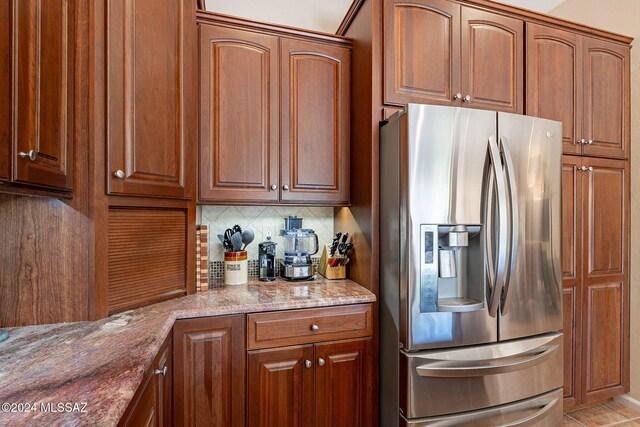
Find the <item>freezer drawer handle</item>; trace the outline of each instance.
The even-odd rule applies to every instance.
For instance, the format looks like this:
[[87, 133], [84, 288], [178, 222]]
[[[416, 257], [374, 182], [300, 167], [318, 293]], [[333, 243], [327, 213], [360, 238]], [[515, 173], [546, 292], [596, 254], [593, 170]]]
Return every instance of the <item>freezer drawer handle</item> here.
[[478, 377], [488, 375], [501, 374], [521, 370], [541, 363], [551, 356], [554, 351], [558, 348], [558, 345], [552, 345], [541, 351], [540, 348], [530, 351], [525, 352], [512, 356], [498, 359], [476, 360], [452, 360], [432, 359], [434, 362], [417, 367], [416, 370], [418, 375], [424, 377]]
[[523, 427], [530, 426], [534, 425], [546, 417], [551, 410], [555, 407], [558, 402], [558, 398], [555, 398], [548, 403], [538, 411], [531, 415], [523, 419], [510, 423], [504, 424], [498, 427]]

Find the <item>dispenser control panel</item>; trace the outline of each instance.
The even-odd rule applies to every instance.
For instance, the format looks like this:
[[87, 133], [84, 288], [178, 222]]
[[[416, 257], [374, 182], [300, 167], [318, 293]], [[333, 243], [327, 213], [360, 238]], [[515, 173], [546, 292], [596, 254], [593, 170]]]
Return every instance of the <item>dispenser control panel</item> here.
[[422, 254], [421, 252], [421, 272], [420, 295], [420, 312], [434, 312], [438, 311], [437, 305], [438, 301], [438, 225], [421, 225], [420, 229]]

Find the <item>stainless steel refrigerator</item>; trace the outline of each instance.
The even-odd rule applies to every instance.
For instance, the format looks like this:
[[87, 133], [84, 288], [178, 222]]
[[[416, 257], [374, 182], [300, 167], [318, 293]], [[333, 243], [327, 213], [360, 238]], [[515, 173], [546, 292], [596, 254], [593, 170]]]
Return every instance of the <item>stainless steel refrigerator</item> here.
[[562, 132], [561, 123], [532, 117], [481, 110], [411, 104], [403, 111], [393, 116], [381, 129], [380, 168], [380, 269], [381, 291], [380, 316], [380, 426], [490, 426], [561, 425], [563, 372], [561, 236], [561, 178]]

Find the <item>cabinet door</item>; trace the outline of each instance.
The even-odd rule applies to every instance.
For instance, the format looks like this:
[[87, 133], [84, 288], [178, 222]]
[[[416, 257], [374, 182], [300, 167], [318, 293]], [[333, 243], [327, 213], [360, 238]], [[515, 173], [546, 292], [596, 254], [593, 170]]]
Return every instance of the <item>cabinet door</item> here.
[[249, 426], [256, 427], [304, 427], [313, 425], [314, 366], [313, 359], [313, 345], [306, 345], [253, 351], [248, 352], [248, 390], [247, 421]]
[[584, 317], [583, 344], [584, 388], [583, 393], [584, 403], [605, 399], [628, 391], [629, 371], [629, 290], [628, 286], [629, 184], [628, 164], [624, 161], [589, 158], [583, 158], [584, 165], [593, 169], [582, 174], [584, 225], [583, 259], [584, 271], [583, 309]]
[[527, 80], [526, 84], [527, 98], [526, 114], [562, 122], [563, 126], [563, 153], [568, 154], [581, 154], [582, 145], [578, 141], [584, 138], [582, 127], [583, 101], [582, 50], [582, 37], [574, 33], [534, 24], [527, 23]]
[[176, 321], [173, 332], [174, 352], [174, 426], [208, 426], [225, 427], [230, 426], [239, 427], [244, 425], [245, 350], [245, 323], [243, 315], [233, 316], [202, 318]]
[[584, 37], [584, 138], [588, 140], [588, 144], [583, 145], [583, 154], [590, 156], [628, 158], [628, 152], [630, 133], [630, 47]]
[[371, 381], [370, 338], [350, 341], [333, 342], [315, 345], [316, 366], [315, 411], [316, 427], [363, 427], [372, 425], [371, 412]]
[[581, 333], [582, 253], [582, 179], [585, 172], [581, 171], [582, 161], [581, 157], [564, 155], [563, 159], [562, 180], [562, 199], [563, 261], [563, 323], [564, 345], [564, 404], [565, 408], [576, 405], [579, 401], [580, 376], [581, 366], [581, 349], [580, 345]]
[[460, 101], [454, 95], [461, 91], [460, 84], [460, 6], [456, 3], [443, 0], [419, 0], [408, 2], [401, 0], [384, 0], [384, 97], [385, 103], [395, 104], [422, 103], [452, 105], [459, 105]]
[[21, 0], [14, 2], [14, 31], [13, 36], [15, 65], [14, 86], [14, 130], [15, 134], [14, 173], [13, 179], [18, 182], [68, 190], [72, 188], [73, 130], [73, 108], [74, 0], [45, 1], [41, 0]]
[[159, 426], [161, 421], [158, 412], [158, 380], [156, 375], [148, 373], [145, 378], [142, 386], [136, 394], [136, 400], [133, 407], [129, 411], [129, 415], [119, 422], [118, 426], [135, 427], [154, 427]]
[[199, 200], [221, 202], [278, 201], [279, 116], [278, 105], [278, 38], [247, 31], [200, 24], [200, 159]]
[[191, 198], [195, 154], [197, 95], [195, 91], [197, 83], [196, 72], [197, 52], [195, 17], [195, 3], [191, 0], [115, 0], [107, 2], [107, 89], [109, 97], [107, 108], [108, 162], [108, 193], [114, 194], [134, 195], [173, 198]]
[[289, 39], [281, 39], [281, 69], [281, 177], [281, 201], [288, 202], [337, 204], [349, 202], [350, 88], [350, 49]]
[[10, 179], [10, 160], [11, 126], [12, 99], [11, 72], [11, 21], [11, 2], [3, 0], [0, 4], [0, 93], [4, 94], [0, 99], [0, 181], [6, 181]]
[[524, 27], [524, 23], [519, 20], [462, 6], [461, 41], [461, 71], [463, 106], [517, 113], [523, 113]]
[[172, 389], [173, 367], [173, 354], [172, 337], [170, 336], [161, 349], [157, 359], [157, 363], [154, 368], [158, 383], [157, 390], [157, 401], [158, 427], [168, 427], [172, 426]]

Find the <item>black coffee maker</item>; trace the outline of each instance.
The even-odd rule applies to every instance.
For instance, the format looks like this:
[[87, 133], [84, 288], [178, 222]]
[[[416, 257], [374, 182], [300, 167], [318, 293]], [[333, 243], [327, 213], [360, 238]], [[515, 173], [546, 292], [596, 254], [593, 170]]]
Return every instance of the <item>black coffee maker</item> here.
[[273, 281], [276, 277], [276, 243], [271, 241], [266, 241], [259, 244], [259, 281]]

